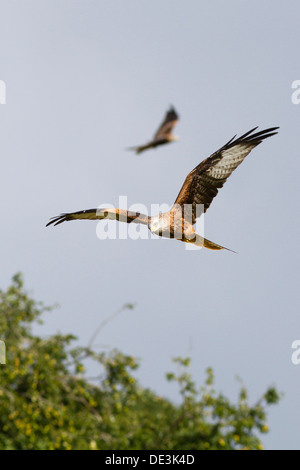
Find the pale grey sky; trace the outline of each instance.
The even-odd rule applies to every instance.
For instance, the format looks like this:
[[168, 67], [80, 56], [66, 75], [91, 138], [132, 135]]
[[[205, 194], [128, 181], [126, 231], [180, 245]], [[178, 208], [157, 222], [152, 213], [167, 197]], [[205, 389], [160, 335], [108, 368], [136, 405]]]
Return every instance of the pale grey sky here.
[[[292, 82], [300, 79], [299, 54], [299, 27], [300, 5], [298, 1], [244, 1], [154, 0], [88, 0], [0, 0], [0, 79], [6, 83], [6, 105], [0, 105], [2, 171], [1, 198], [2, 228], [0, 287], [5, 289], [14, 273], [22, 270], [28, 288], [36, 298], [48, 304], [60, 303], [60, 308], [46, 315], [40, 333], [72, 332], [78, 336], [81, 344], [86, 344], [101, 321], [125, 303], [136, 303], [136, 309], [124, 313], [106, 326], [96, 340], [142, 359], [138, 375], [142, 384], [172, 399], [178, 398], [175, 388], [164, 380], [164, 373], [173, 369], [172, 356], [192, 356], [192, 372], [201, 384], [207, 366], [213, 367], [217, 380], [216, 387], [234, 400], [240, 386], [234, 376], [239, 375], [248, 389], [253, 402], [273, 383], [286, 395], [269, 413], [270, 434], [262, 437], [267, 449], [299, 449], [299, 407], [300, 367], [291, 363], [292, 342], [300, 338], [299, 297], [299, 199], [298, 195], [300, 106], [292, 103]], [[208, 238], [238, 252], [186, 251], [183, 243], [171, 240], [99, 240], [96, 236], [96, 223], [86, 220], [45, 229], [48, 219], [62, 212], [93, 208], [105, 203], [118, 205], [119, 196], [127, 196], [129, 204], [173, 203], [186, 176], [197, 164], [236, 134], [242, 134], [255, 126], [266, 127], [280, 126], [279, 134], [265, 141], [251, 153], [222, 189], [205, 216], [205, 233]], [[179, 142], [138, 156], [126, 151], [126, 147], [142, 143], [153, 134], [170, 104], [174, 105], [181, 117], [175, 133], [181, 137]]]

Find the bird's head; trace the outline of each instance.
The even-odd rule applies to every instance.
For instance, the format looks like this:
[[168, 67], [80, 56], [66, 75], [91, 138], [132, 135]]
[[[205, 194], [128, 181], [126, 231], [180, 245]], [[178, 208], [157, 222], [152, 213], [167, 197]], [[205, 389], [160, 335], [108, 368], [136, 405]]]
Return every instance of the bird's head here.
[[150, 221], [149, 226], [150, 231], [156, 234], [156, 235], [160, 235], [161, 231], [161, 225], [162, 227], [161, 221], [161, 217], [157, 216], [153, 216]]

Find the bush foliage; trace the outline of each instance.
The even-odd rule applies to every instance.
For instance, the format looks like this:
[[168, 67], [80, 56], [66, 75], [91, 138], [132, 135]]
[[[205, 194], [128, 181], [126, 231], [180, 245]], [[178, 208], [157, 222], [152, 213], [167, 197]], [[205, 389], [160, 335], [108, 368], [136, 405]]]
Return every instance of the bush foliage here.
[[[22, 276], [17, 273], [7, 291], [0, 291], [0, 339], [5, 342], [7, 353], [6, 364], [0, 365], [1, 380], [0, 385], [0, 450], [92, 449], [153, 450], [262, 449], [259, 434], [268, 432], [266, 421], [266, 406], [279, 402], [279, 394], [275, 388], [270, 388], [252, 407], [248, 402], [246, 388], [241, 388], [237, 402], [233, 404], [224, 396], [214, 390], [214, 376], [212, 369], [207, 369], [205, 382], [199, 391], [189, 372], [190, 359], [175, 358], [177, 373], [168, 373], [165, 379], [178, 383], [181, 399], [180, 404], [176, 404], [139, 385], [133, 374], [138, 365], [135, 358], [115, 350], [97, 353], [90, 348], [74, 347], [75, 336], [58, 334], [45, 338], [33, 335], [31, 326], [41, 318], [47, 307], [31, 298], [24, 289]], [[99, 377], [96, 383], [91, 383], [85, 376], [85, 360], [90, 357], [99, 365]]]

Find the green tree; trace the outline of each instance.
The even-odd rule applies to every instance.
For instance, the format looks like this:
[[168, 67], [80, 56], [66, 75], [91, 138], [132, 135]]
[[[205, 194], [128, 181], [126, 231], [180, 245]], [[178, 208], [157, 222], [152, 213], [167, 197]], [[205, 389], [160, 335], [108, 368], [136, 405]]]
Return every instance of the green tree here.
[[[188, 370], [190, 363], [189, 359], [175, 358], [178, 372], [167, 374], [167, 379], [178, 384], [181, 396], [181, 403], [177, 405], [138, 384], [133, 374], [138, 365], [136, 359], [115, 350], [98, 354], [90, 348], [73, 347], [75, 336], [57, 334], [44, 339], [32, 333], [31, 325], [40, 320], [43, 314], [48, 308], [32, 299], [24, 289], [22, 277], [19, 273], [13, 278], [12, 285], [4, 292], [0, 290], [0, 339], [5, 342], [7, 350], [6, 364], [0, 365], [1, 380], [0, 385], [0, 450], [11, 449], [114, 449], [179, 450], [214, 449], [262, 449], [258, 434], [268, 432], [266, 421], [266, 406], [279, 402], [279, 395], [275, 388], [270, 388], [253, 406], [249, 405], [245, 388], [241, 389], [237, 403], [233, 404], [213, 388], [214, 378], [212, 370], [208, 368], [204, 385], [198, 390]], [[99, 365], [99, 377], [96, 385], [85, 378], [85, 361], [90, 357]]]

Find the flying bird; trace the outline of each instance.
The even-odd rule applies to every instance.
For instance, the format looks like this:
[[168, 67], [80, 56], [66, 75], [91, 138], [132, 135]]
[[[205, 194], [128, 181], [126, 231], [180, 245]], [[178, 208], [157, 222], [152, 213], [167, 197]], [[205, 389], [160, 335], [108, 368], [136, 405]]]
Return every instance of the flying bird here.
[[235, 136], [222, 147], [203, 161], [188, 174], [178, 195], [170, 211], [153, 216], [148, 216], [142, 213], [113, 208], [102, 208], [86, 210], [70, 213], [64, 213], [59, 216], [51, 218], [47, 225], [57, 225], [63, 222], [79, 219], [97, 220], [106, 219], [117, 220], [121, 222], [141, 224], [147, 225], [149, 230], [157, 235], [168, 238], [172, 238], [199, 246], [214, 250], [229, 249], [208, 240], [195, 232], [193, 226], [200, 215], [207, 210], [220, 189], [232, 173], [243, 161], [250, 152], [265, 139], [277, 134], [278, 126], [255, 133], [257, 126], [240, 137]]
[[143, 145], [134, 147], [131, 147], [127, 150], [134, 150], [138, 154], [142, 152], [151, 148], [155, 148], [162, 145], [175, 141], [179, 140], [178, 136], [175, 136], [172, 132], [179, 119], [178, 115], [173, 106], [167, 111], [164, 119], [151, 141]]

